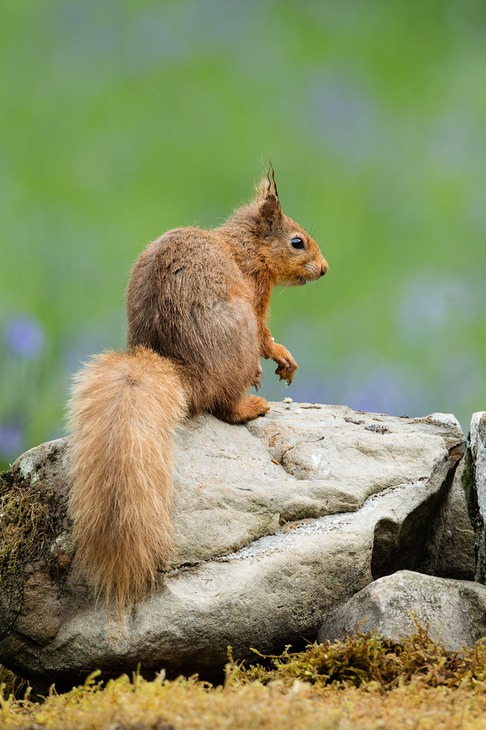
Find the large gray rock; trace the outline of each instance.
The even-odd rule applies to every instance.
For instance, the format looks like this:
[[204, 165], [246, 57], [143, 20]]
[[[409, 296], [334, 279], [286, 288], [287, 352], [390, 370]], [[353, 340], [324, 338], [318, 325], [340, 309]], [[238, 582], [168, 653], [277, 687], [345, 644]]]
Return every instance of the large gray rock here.
[[97, 605], [71, 563], [73, 552], [66, 513], [66, 442], [62, 440], [44, 445], [21, 456], [0, 484], [3, 497], [1, 543], [3, 589], [0, 595], [0, 662], [32, 680], [76, 682], [96, 667], [112, 673], [134, 669], [140, 662], [144, 670], [208, 674], [224, 666], [228, 644], [239, 659], [251, 656], [251, 646], [266, 652], [278, 651], [284, 644], [314, 638], [326, 615], [376, 578], [403, 568], [416, 569], [431, 559], [429, 546], [435, 538], [436, 518], [449, 494], [456, 466], [464, 451], [464, 437], [455, 417], [437, 414], [419, 420], [356, 412], [348, 408], [274, 403], [268, 415], [245, 426], [229, 426], [207, 415], [179, 427], [175, 465], [175, 493], [173, 509], [177, 558], [171, 571], [160, 575], [158, 589], [129, 614], [121, 630], [115, 617], [108, 621], [104, 607]]
[[341, 638], [357, 629], [362, 632], [376, 632], [387, 639], [398, 641], [417, 632], [418, 624], [428, 628], [430, 637], [452, 651], [458, 651], [473, 644], [486, 635], [486, 586], [469, 581], [439, 578], [404, 570], [382, 578], [368, 585], [327, 617], [319, 632], [318, 638], [321, 642]]

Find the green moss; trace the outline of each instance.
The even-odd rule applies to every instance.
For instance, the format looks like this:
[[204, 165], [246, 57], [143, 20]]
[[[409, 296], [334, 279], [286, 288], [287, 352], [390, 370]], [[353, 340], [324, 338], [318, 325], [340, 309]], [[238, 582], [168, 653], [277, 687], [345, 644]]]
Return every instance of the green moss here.
[[17, 676], [11, 671], [1, 665], [0, 666], [0, 700], [2, 696], [5, 700], [9, 697], [22, 698], [29, 694], [28, 683], [27, 681]]
[[21, 607], [25, 580], [27, 574], [41, 563], [46, 566], [49, 572], [59, 578], [71, 562], [69, 539], [64, 546], [59, 543], [59, 537], [68, 532], [67, 527], [66, 507], [59, 495], [43, 481], [39, 482], [24, 480], [16, 470], [0, 475], [0, 637], [9, 631]]
[[0, 586], [8, 579], [22, 571], [27, 561], [31, 564], [43, 559], [53, 569], [57, 563], [56, 557], [52, 550], [53, 544], [62, 532], [66, 516], [65, 508], [55, 491], [43, 483], [41, 488], [35, 483], [17, 479], [10, 473], [0, 476]]
[[486, 540], [484, 526], [484, 521], [479, 508], [475, 484], [474, 465], [470, 445], [466, 450], [464, 458], [464, 468], [462, 476], [462, 484], [465, 494], [468, 513], [475, 535], [476, 571], [475, 580], [483, 584], [486, 584]]
[[462, 486], [465, 494], [468, 513], [470, 520], [474, 527], [478, 516], [478, 508], [475, 490], [474, 467], [470, 446], [465, 450], [464, 461], [464, 467], [462, 475]]
[[296, 680], [308, 682], [320, 688], [332, 685], [352, 686], [359, 687], [373, 683], [386, 691], [413, 681], [432, 687], [457, 687], [467, 683], [470, 687], [486, 679], [486, 648], [483, 642], [464, 652], [451, 652], [432, 640], [424, 627], [417, 626], [416, 634], [399, 642], [390, 641], [375, 634], [367, 635], [358, 633], [335, 643], [311, 644], [303, 652], [291, 652], [287, 649], [279, 656], [257, 654], [264, 662], [248, 666], [236, 664], [230, 657], [229, 673], [230, 681], [237, 684], [256, 681], [266, 684], [277, 679], [289, 687]]
[[461, 654], [447, 651], [432, 641], [425, 630], [419, 627], [416, 635], [400, 643], [387, 642], [375, 635], [354, 635], [336, 643], [312, 644], [303, 652], [292, 652], [288, 649], [279, 656], [257, 656], [260, 664], [245, 668], [230, 658], [225, 685], [214, 687], [195, 678], [166, 681], [163, 672], [153, 681], [147, 681], [137, 674], [130, 679], [125, 675], [101, 685], [95, 672], [82, 686], [59, 696], [53, 688], [43, 703], [32, 702], [28, 694], [23, 700], [0, 695], [0, 727], [4, 730], [30, 730], [37, 728], [47, 730], [99, 730], [105, 728], [124, 730], [227, 730], [232, 727], [241, 730], [329, 730], [338, 728], [402, 730], [406, 727], [423, 728], [484, 728], [484, 714], [486, 710], [486, 651], [482, 642]]

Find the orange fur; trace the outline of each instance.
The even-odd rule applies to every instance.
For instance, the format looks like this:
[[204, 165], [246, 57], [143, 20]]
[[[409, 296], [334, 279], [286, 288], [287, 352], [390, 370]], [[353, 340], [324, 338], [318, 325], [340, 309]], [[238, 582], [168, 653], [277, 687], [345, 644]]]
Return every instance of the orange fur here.
[[298, 364], [284, 346], [274, 342], [266, 323], [271, 291], [274, 285], [301, 285], [325, 275], [328, 266], [315, 241], [294, 221], [282, 213], [272, 168], [259, 185], [253, 202], [238, 209], [221, 227], [208, 231], [196, 228], [181, 228], [169, 231], [142, 251], [133, 268], [127, 294], [128, 326], [128, 353], [105, 353], [94, 358], [78, 376], [71, 402], [71, 488], [69, 506], [74, 525], [78, 564], [90, 583], [109, 600], [112, 596], [120, 609], [141, 597], [148, 586], [153, 585], [158, 565], [167, 565], [171, 547], [170, 505], [172, 436], [175, 426], [187, 415], [209, 412], [230, 423], [242, 423], [267, 413], [268, 403], [258, 396], [244, 396], [247, 389], [261, 380], [260, 355], [278, 363], [276, 373], [290, 384]]
[[109, 352], [96, 356], [78, 376], [71, 403], [70, 422], [72, 433], [70, 452], [72, 486], [68, 508], [74, 520], [73, 536], [77, 544], [76, 559], [80, 568], [97, 591], [105, 593], [107, 604], [112, 596], [118, 608], [140, 598], [149, 584], [153, 585], [159, 563], [167, 564], [171, 549], [170, 497], [171, 493], [171, 442], [174, 428], [184, 417], [186, 410], [185, 398], [176, 366], [147, 349], [140, 347], [128, 353]]

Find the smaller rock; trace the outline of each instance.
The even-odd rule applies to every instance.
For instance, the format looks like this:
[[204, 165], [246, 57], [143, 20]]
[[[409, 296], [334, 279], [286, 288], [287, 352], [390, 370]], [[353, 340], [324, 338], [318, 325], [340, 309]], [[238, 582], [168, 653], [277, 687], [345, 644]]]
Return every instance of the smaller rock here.
[[319, 631], [318, 638], [320, 642], [339, 639], [356, 630], [366, 633], [374, 631], [388, 639], [397, 641], [416, 632], [417, 623], [427, 628], [432, 639], [444, 645], [448, 650], [458, 651], [467, 646], [471, 646], [486, 634], [486, 586], [469, 581], [433, 577], [411, 571], [403, 570], [376, 580], [357, 593], [348, 601], [330, 614]]

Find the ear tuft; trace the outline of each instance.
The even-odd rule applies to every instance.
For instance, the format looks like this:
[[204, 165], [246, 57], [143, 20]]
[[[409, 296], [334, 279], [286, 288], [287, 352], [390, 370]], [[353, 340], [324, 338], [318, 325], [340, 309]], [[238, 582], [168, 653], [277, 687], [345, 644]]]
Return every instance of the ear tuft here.
[[264, 176], [260, 181], [256, 189], [255, 201], [259, 207], [259, 213], [262, 219], [266, 220], [271, 227], [278, 217], [282, 214], [275, 178], [275, 172], [271, 160]]
[[271, 161], [269, 161], [269, 165], [264, 175], [256, 187], [256, 194], [255, 198], [256, 202], [263, 202], [267, 197], [272, 196], [279, 202], [279, 198], [275, 178], [275, 172]]

